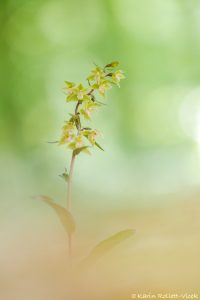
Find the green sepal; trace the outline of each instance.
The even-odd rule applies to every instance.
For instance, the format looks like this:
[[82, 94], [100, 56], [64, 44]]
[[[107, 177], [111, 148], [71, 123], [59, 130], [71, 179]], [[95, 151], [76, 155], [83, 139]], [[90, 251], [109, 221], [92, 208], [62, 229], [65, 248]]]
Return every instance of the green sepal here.
[[71, 94], [67, 96], [66, 101], [68, 102], [73, 101], [77, 101], [77, 95], [73, 94]]
[[119, 62], [118, 61], [114, 61], [110, 63], [105, 66], [105, 68], [114, 68], [118, 66], [119, 64]]
[[64, 81], [68, 88], [74, 87], [75, 85], [75, 83], [73, 82], [68, 81]]
[[84, 95], [82, 101], [91, 101], [91, 96], [87, 95]]
[[99, 88], [99, 85], [98, 84], [94, 84], [90, 87], [95, 90]]
[[78, 155], [82, 152], [84, 152], [88, 154], [90, 154], [89, 149], [88, 151], [89, 146], [85, 146], [78, 148], [74, 150], [74, 155]]

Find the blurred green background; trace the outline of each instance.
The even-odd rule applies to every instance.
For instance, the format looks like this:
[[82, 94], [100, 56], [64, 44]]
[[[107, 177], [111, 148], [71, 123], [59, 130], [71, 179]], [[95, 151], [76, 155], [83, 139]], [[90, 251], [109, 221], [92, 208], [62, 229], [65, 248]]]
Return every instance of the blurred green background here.
[[1, 179], [3, 195], [9, 198], [13, 192], [17, 196], [39, 193], [46, 193], [61, 197], [65, 194], [64, 185], [58, 176], [69, 162], [70, 152], [61, 147], [47, 144], [47, 142], [58, 138], [62, 124], [70, 110], [65, 102], [65, 96], [62, 90], [64, 80], [83, 81], [93, 66], [93, 62], [102, 65], [113, 60], [120, 60], [122, 69], [126, 71], [126, 80], [122, 82], [121, 88], [113, 90], [108, 95], [108, 106], [104, 107], [94, 118], [94, 126], [103, 132], [104, 138], [101, 142], [106, 151], [102, 153], [95, 150], [92, 157], [80, 156], [76, 164], [76, 171], [74, 181], [76, 197], [84, 194], [86, 199], [84, 205], [108, 207], [126, 207], [130, 205], [150, 205], [162, 196], [193, 189], [198, 189], [200, 181], [199, 162], [200, 122], [200, 74], [199, 70], [200, 48], [200, 4], [198, 0], [106, 0], [66, 1], [62, 0], [26, 1], [5, 0], [0, 2], [1, 25], [0, 71], [1, 85], [0, 119], [1, 135]]
[[[0, 189], [1, 193], [0, 210], [1, 269], [0, 278], [0, 291], [4, 300], [22, 299], [62, 299], [57, 295], [52, 298], [37, 294], [40, 288], [44, 292], [44, 279], [53, 274], [59, 282], [62, 276], [67, 247], [64, 233], [52, 210], [30, 196], [42, 194], [48, 195], [65, 206], [66, 185], [59, 176], [70, 163], [70, 150], [46, 142], [57, 140], [60, 135], [63, 123], [71, 109], [71, 105], [66, 104], [63, 90], [64, 80], [83, 82], [95, 63], [102, 66], [114, 60], [119, 60], [126, 76], [120, 87], [108, 92], [107, 103], [94, 117], [93, 126], [105, 135], [99, 142], [106, 152], [94, 149], [92, 156], [81, 154], [76, 161], [73, 185], [73, 209], [78, 225], [75, 247], [76, 254], [82, 257], [100, 240], [124, 228], [135, 228], [137, 232], [136, 239], [112, 259], [112, 268], [108, 271], [109, 261], [103, 271], [110, 280], [116, 280], [112, 287], [129, 290], [129, 295], [139, 289], [143, 291], [170, 289], [195, 292], [199, 286], [200, 267], [199, 260], [200, 132], [200, 0], [194, 0], [33, 0], [1, 0], [0, 5], [0, 131], [1, 135], [0, 160]], [[33, 292], [22, 295], [23, 288], [31, 286]], [[52, 283], [47, 282], [47, 290], [51, 294]], [[108, 299], [129, 299], [116, 297]]]

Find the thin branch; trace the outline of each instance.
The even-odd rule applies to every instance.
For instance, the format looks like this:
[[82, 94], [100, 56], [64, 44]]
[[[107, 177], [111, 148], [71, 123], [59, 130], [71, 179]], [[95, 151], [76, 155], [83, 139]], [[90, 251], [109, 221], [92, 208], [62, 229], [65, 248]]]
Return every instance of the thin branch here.
[[76, 105], [75, 110], [75, 115], [79, 114], [78, 113], [78, 109], [81, 103], [81, 101], [79, 100]]

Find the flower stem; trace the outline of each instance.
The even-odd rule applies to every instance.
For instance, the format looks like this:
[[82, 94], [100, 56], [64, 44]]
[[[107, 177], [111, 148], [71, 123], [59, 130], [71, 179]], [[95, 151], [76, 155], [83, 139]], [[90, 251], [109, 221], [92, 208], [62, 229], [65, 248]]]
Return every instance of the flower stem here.
[[73, 150], [72, 154], [70, 166], [69, 175], [67, 182], [67, 208], [69, 212], [71, 209], [71, 195], [72, 179], [74, 166], [75, 158], [76, 154], [75, 156], [74, 152]]
[[[71, 195], [72, 183], [72, 179], [74, 167], [75, 159], [76, 156], [73, 150], [72, 154], [70, 166], [69, 175], [67, 182], [67, 209], [70, 213], [71, 209]], [[69, 257], [71, 257], [72, 253], [72, 236], [70, 232], [68, 235], [68, 237]]]

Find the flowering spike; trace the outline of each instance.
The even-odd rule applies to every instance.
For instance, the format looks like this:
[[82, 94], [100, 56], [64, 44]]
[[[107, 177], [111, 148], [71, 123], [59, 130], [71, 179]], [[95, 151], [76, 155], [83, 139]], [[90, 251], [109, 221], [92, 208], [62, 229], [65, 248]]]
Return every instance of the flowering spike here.
[[92, 147], [95, 146], [102, 150], [104, 149], [97, 143], [96, 139], [100, 133], [98, 131], [91, 128], [82, 126], [82, 118], [86, 120], [91, 121], [91, 117], [92, 113], [98, 109], [103, 103], [102, 103], [96, 99], [98, 95], [105, 97], [107, 90], [111, 89], [113, 84], [119, 86], [121, 79], [125, 78], [123, 71], [114, 69], [119, 65], [119, 61], [113, 61], [102, 68], [96, 65], [87, 78], [88, 85], [86, 88], [82, 83], [78, 84], [70, 81], [65, 81], [65, 88], [67, 92], [66, 102], [76, 102], [76, 105], [74, 114], [70, 114], [70, 117], [68, 121], [66, 121], [62, 129], [62, 134], [58, 144], [61, 145], [65, 145], [73, 151], [74, 155], [78, 155], [79, 153], [84, 152], [89, 153], [88, 147]]

